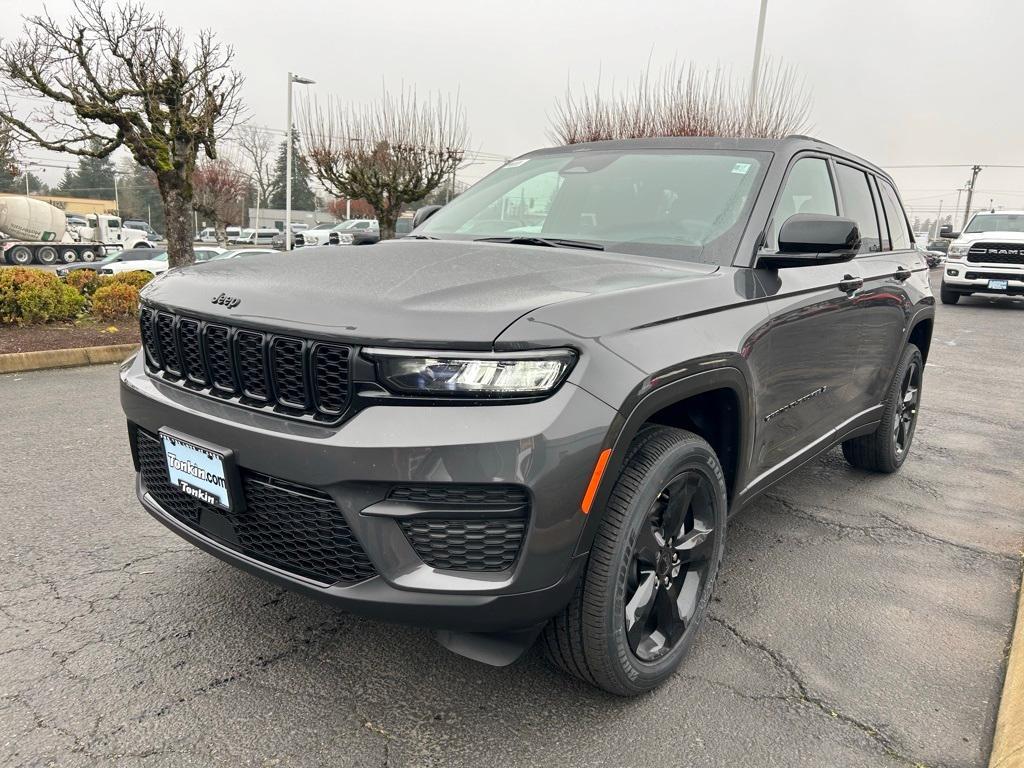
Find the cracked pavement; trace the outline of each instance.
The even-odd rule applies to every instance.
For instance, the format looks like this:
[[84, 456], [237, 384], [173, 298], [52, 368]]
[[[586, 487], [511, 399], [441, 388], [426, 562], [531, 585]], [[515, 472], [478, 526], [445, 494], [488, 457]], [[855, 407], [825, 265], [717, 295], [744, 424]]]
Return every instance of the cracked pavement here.
[[134, 497], [130, 459], [113, 366], [0, 376], [0, 703], [0, 765], [462, 766], [634, 766], [656, 764], [716, 766], [985, 766], [989, 752], [1018, 588], [1024, 523], [1021, 362], [1024, 357], [1024, 301], [967, 299], [939, 311], [913, 453], [901, 473], [886, 478], [852, 470], [836, 450], [784, 480], [730, 523], [728, 553], [710, 615], [690, 656], [667, 686], [634, 701], [611, 698], [552, 670], [536, 651], [512, 667], [496, 670], [449, 654], [424, 631], [350, 616], [264, 583], [187, 545], [145, 514]]

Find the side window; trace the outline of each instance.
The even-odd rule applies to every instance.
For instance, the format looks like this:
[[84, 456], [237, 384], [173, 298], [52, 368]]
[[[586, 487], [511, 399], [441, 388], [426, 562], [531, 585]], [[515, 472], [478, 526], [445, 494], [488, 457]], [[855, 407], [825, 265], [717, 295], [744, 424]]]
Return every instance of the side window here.
[[837, 207], [827, 161], [821, 158], [808, 158], [799, 159], [791, 169], [781, 194], [773, 219], [769, 242], [771, 247], [777, 247], [779, 230], [784, 222], [793, 215], [799, 213], [837, 214]]
[[887, 220], [889, 232], [893, 250], [909, 249], [911, 247], [910, 238], [906, 217], [895, 191], [891, 185], [883, 179], [878, 179], [885, 216]]
[[873, 199], [866, 174], [858, 169], [842, 164], [837, 164], [837, 179], [844, 206], [844, 216], [852, 219], [857, 222], [862, 239], [859, 253], [874, 252], [880, 251], [880, 237], [878, 223]]

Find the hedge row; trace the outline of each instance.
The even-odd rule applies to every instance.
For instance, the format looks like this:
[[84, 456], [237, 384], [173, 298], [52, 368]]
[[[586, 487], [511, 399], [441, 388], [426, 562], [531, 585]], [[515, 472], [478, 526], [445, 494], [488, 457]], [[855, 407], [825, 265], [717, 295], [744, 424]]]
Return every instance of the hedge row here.
[[147, 272], [138, 271], [103, 277], [92, 270], [75, 270], [63, 280], [52, 273], [34, 269], [13, 267], [0, 269], [0, 324], [33, 324], [68, 320], [90, 316], [106, 321], [135, 317], [137, 311], [139, 290], [153, 277]]

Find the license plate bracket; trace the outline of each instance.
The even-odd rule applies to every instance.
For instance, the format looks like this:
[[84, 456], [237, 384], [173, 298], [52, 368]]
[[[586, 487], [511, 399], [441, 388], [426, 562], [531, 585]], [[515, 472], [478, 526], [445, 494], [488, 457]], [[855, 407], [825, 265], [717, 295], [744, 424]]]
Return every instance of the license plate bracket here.
[[227, 512], [238, 512], [243, 502], [238, 472], [234, 460], [234, 452], [168, 428], [161, 428], [159, 434], [164, 448], [166, 465], [170, 484], [176, 489], [200, 501]]

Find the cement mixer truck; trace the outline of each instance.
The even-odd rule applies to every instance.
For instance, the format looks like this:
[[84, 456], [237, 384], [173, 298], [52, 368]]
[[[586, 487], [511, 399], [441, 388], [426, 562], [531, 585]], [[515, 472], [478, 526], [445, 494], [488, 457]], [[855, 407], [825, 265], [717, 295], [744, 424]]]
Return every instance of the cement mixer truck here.
[[0, 195], [0, 258], [10, 264], [24, 266], [33, 262], [44, 265], [79, 261], [90, 262], [105, 255], [111, 250], [125, 248], [155, 247], [143, 230], [123, 229], [120, 217], [106, 214], [90, 214], [85, 217], [86, 226], [69, 226], [63, 211], [41, 200], [19, 195]]

